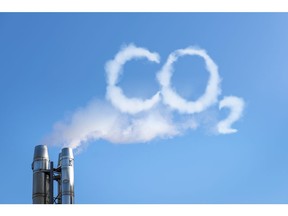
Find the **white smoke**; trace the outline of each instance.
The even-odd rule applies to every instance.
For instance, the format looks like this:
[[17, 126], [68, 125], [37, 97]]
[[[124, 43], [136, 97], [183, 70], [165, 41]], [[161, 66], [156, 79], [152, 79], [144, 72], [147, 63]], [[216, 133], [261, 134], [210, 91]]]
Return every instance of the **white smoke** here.
[[43, 141], [49, 145], [61, 145], [76, 148], [82, 144], [92, 140], [103, 139], [113, 143], [140, 143], [147, 142], [156, 138], [169, 138], [181, 134], [182, 131], [187, 128], [196, 128], [197, 125], [191, 119], [179, 124], [175, 123], [172, 118], [173, 116], [169, 109], [157, 107], [152, 110], [136, 115], [125, 114], [119, 111], [107, 103], [99, 101], [92, 101], [84, 108], [79, 109], [64, 121], [57, 122], [54, 126], [52, 134]]
[[[161, 86], [161, 90], [149, 99], [144, 100], [140, 98], [129, 98], [125, 96], [121, 88], [117, 85], [122, 72], [122, 67], [126, 62], [135, 58], [145, 58], [154, 63], [159, 63], [160, 59], [159, 54], [151, 52], [144, 48], [140, 48], [133, 45], [128, 45], [120, 50], [116, 55], [113, 60], [108, 61], [106, 65], [107, 85], [106, 97], [107, 101], [99, 101], [93, 100], [85, 107], [79, 109], [66, 119], [58, 122], [54, 125], [52, 133], [45, 138], [44, 142], [49, 145], [56, 145], [67, 146], [78, 149], [81, 145], [90, 141], [101, 139], [114, 143], [141, 143], [150, 141], [159, 138], [171, 138], [182, 134], [186, 131], [192, 129], [196, 129], [201, 123], [196, 115], [217, 103], [219, 94], [221, 93], [220, 82], [217, 66], [204, 50], [189, 47], [185, 49], [180, 49], [170, 54], [167, 61], [157, 75], [158, 80]], [[204, 94], [195, 101], [188, 101], [181, 97], [171, 86], [171, 79], [173, 71], [173, 64], [177, 59], [184, 55], [197, 55], [205, 59], [206, 68], [210, 75]], [[231, 128], [231, 124], [240, 118], [244, 107], [244, 103], [243, 99], [232, 96], [223, 98], [219, 105], [219, 109], [226, 107], [230, 108], [232, 112], [227, 119], [220, 121], [217, 125], [218, 132], [224, 134], [237, 132], [236, 129]], [[175, 115], [178, 111], [183, 117]]]

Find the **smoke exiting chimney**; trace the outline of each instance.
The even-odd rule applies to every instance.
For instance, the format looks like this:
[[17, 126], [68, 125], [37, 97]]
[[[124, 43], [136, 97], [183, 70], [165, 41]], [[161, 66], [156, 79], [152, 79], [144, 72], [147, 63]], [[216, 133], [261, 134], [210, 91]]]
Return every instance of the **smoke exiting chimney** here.
[[[73, 152], [71, 148], [63, 148], [59, 156], [58, 160], [58, 164], [56, 168], [54, 168], [53, 162], [49, 160], [48, 150], [47, 146], [43, 145], [37, 145], [34, 150], [34, 156], [32, 165], [33, 175], [33, 190], [32, 194], [33, 204], [74, 204], [74, 159]], [[58, 185], [58, 193], [56, 197], [54, 197], [54, 181], [56, 181]]]

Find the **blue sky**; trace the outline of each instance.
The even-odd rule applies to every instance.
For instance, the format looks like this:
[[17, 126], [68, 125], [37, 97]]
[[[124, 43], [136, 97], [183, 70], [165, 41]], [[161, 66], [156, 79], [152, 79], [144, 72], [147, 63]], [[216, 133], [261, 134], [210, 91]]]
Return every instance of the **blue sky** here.
[[[288, 105], [287, 95], [288, 65], [288, 32], [287, 28], [288, 14], [282, 13], [118, 13], [0, 13], [0, 129], [1, 133], [0, 158], [2, 173], [0, 180], [0, 203], [32, 203], [32, 175], [31, 164], [35, 145], [42, 144], [43, 139], [52, 132], [54, 124], [70, 116], [82, 107], [86, 107], [90, 100], [105, 101], [106, 85], [105, 64], [119, 52], [120, 48], [131, 43], [157, 53], [161, 56], [160, 64], [151, 64], [147, 61], [132, 61], [127, 64], [118, 84], [128, 97], [150, 98], [160, 88], [156, 78], [156, 73], [164, 64], [170, 53], [178, 49], [194, 46], [203, 48], [218, 66], [219, 73], [222, 79], [220, 101], [225, 96], [234, 95], [245, 99], [245, 107], [242, 118], [231, 126], [239, 131], [233, 134], [215, 135], [209, 129], [214, 119], [223, 119], [230, 112], [224, 109], [219, 111], [216, 103], [200, 115], [201, 124], [196, 130], [186, 130], [180, 135], [169, 138], [157, 138], [144, 143], [117, 144], [101, 139], [85, 144], [81, 153], [75, 156], [75, 203], [288, 203], [287, 137], [285, 133]], [[209, 75], [205, 69], [201, 58], [185, 56], [176, 63], [172, 81], [177, 92], [188, 100], [193, 100], [203, 94]], [[55, 162], [61, 147], [50, 146], [49, 150], [50, 158]], [[182, 115], [175, 111], [176, 119], [187, 118], [188, 114]]]

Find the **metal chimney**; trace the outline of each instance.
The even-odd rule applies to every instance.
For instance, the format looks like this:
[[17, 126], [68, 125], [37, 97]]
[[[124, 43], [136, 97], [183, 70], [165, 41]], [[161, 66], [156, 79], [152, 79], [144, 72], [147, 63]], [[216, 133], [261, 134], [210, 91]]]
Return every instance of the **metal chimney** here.
[[74, 202], [74, 159], [73, 152], [71, 148], [63, 148], [62, 150], [60, 162], [61, 166], [61, 184], [62, 200], [62, 204], [73, 204]]
[[[53, 204], [57, 202], [57, 204], [74, 204], [74, 161], [73, 150], [70, 148], [63, 148], [59, 155], [57, 168], [53, 168], [53, 162], [49, 160], [48, 151], [47, 146], [43, 145], [37, 145], [34, 150], [34, 156], [32, 165], [33, 175], [33, 190], [32, 194], [33, 204]], [[54, 179], [58, 184], [58, 195], [54, 198]]]
[[32, 196], [33, 200], [33, 204], [48, 204], [50, 199], [49, 194], [49, 175], [45, 172], [49, 170], [49, 159], [47, 146], [43, 145], [39, 145], [35, 147], [34, 152], [34, 157], [32, 165], [33, 175], [33, 194]]

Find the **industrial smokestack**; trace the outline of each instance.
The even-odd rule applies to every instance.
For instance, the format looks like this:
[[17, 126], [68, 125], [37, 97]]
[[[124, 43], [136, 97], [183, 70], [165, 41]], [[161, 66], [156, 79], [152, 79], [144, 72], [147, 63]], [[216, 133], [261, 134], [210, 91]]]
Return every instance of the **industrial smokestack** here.
[[64, 148], [62, 149], [61, 158], [61, 163], [60, 161], [61, 167], [61, 186], [62, 200], [62, 204], [74, 204], [74, 159], [73, 152], [71, 148]]
[[50, 202], [49, 191], [49, 175], [45, 172], [49, 170], [49, 158], [47, 146], [43, 145], [39, 145], [35, 147], [34, 152], [34, 157], [32, 165], [33, 175], [33, 193], [32, 197], [33, 201], [33, 204], [47, 204]]
[[[39, 145], [35, 147], [34, 156], [32, 165], [33, 175], [33, 190], [32, 194], [33, 204], [55, 204], [53, 203], [62, 204], [74, 204], [74, 161], [73, 150], [70, 148], [63, 148], [59, 155], [57, 168], [54, 169], [52, 161], [49, 161], [48, 151], [47, 146], [43, 145]], [[54, 198], [54, 179], [58, 184], [58, 195]]]

